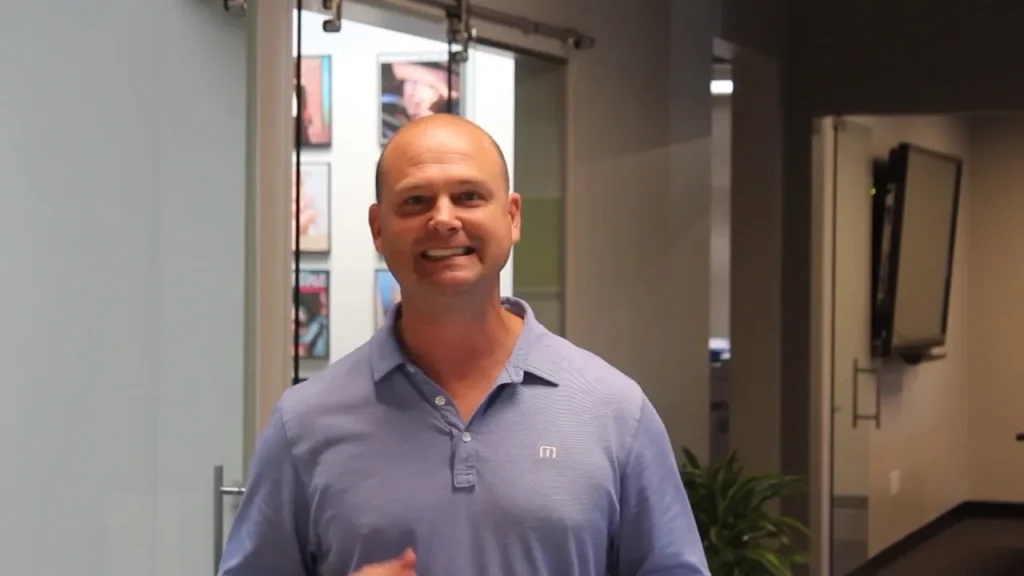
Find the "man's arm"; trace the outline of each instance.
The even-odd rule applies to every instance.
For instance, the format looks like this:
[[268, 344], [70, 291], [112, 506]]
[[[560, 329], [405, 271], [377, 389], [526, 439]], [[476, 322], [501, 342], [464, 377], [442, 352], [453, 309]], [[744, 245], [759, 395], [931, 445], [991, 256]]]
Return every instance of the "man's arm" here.
[[279, 404], [275, 409], [256, 447], [251, 466], [249, 482], [238, 513], [233, 523], [220, 566], [220, 576], [298, 576], [315, 574], [310, 564], [309, 527], [309, 507], [305, 483], [300, 476], [294, 461]]
[[669, 437], [662, 421], [648, 399], [644, 398], [630, 453], [622, 473], [620, 510], [621, 514], [618, 543], [618, 576], [710, 576], [700, 537], [681, 478]]

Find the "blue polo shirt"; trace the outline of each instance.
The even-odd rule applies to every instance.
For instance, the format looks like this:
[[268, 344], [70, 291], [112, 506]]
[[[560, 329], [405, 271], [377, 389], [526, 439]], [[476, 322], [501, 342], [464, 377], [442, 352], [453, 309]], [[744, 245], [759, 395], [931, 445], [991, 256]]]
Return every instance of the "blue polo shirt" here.
[[526, 320], [518, 344], [492, 391], [468, 423], [462, 420], [449, 396], [406, 358], [393, 334], [396, 306], [384, 327], [364, 345], [282, 396], [255, 450], [246, 493], [232, 527], [221, 566], [222, 576], [347, 576], [364, 565], [393, 559], [409, 546], [417, 552], [417, 576], [693, 576], [709, 574], [699, 537], [664, 424], [638, 385], [605, 362], [544, 329], [521, 299], [504, 299], [504, 306]]

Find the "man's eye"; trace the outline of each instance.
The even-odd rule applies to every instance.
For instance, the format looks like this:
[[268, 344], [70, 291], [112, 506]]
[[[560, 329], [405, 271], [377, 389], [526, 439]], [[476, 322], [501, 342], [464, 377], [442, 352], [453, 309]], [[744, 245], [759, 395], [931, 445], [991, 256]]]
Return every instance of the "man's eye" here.
[[410, 196], [404, 199], [403, 203], [409, 205], [416, 205], [421, 204], [425, 201], [425, 197], [421, 195], [413, 195], [415, 196]]
[[461, 192], [458, 197], [460, 202], [470, 202], [477, 201], [482, 199], [482, 195], [477, 192], [473, 191]]

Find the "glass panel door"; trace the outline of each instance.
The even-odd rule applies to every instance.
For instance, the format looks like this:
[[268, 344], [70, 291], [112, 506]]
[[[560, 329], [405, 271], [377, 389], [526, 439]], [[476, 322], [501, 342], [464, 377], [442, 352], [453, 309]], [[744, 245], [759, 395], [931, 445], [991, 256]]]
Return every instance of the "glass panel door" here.
[[292, 289], [291, 300], [292, 352], [292, 381], [294, 385], [326, 366], [331, 357], [332, 310], [336, 303], [332, 299], [333, 279], [329, 258], [346, 243], [337, 232], [334, 217], [341, 202], [340, 191], [346, 188], [331, 155], [337, 144], [335, 135], [336, 111], [335, 85], [344, 85], [335, 81], [339, 55], [327, 46], [337, 33], [325, 32], [324, 25], [330, 19], [324, 13], [296, 8], [292, 13], [292, 29], [294, 65], [292, 107], [294, 138], [292, 186]]
[[869, 484], [871, 435], [876, 424], [866, 416], [876, 413], [874, 374], [866, 372], [871, 366], [871, 197], [872, 177], [871, 132], [868, 127], [843, 119], [832, 124], [832, 169], [825, 172], [834, 178], [828, 187], [834, 187], [834, 279], [832, 295], [834, 328], [832, 338], [833, 424], [832, 515], [832, 574], [843, 576], [869, 559], [868, 534], [871, 490]]
[[517, 248], [513, 271], [513, 294], [529, 303], [539, 321], [556, 334], [564, 335], [565, 223], [565, 154], [566, 66], [564, 62], [518, 54], [515, 58], [515, 115], [513, 120], [515, 136], [515, 189], [522, 197], [522, 238]]
[[0, 70], [16, 81], [0, 85], [0, 150], [0, 260], [4, 281], [0, 291], [0, 460], [0, 573], [9, 574], [108, 576], [212, 574], [215, 551], [213, 473], [221, 465], [227, 481], [242, 479], [244, 370], [247, 88], [248, 16], [213, 2], [138, 2], [119, 0], [102, 5], [35, 2], [5, 6], [0, 23]]
[[[305, 9], [294, 14], [294, 53], [297, 59], [294, 106], [297, 123], [295, 218], [296, 229], [294, 316], [295, 382], [301, 382], [364, 343], [379, 328], [389, 307], [401, 299], [395, 279], [374, 246], [367, 222], [368, 209], [375, 201], [375, 166], [383, 147], [399, 127], [416, 118], [444, 112], [463, 115], [485, 129], [503, 150], [513, 183], [518, 178], [516, 112], [517, 59], [510, 53], [467, 44], [464, 59], [461, 44], [449, 42], [449, 27], [446, 21], [355, 3], [346, 3], [340, 27], [326, 26], [332, 16], [324, 11]], [[512, 295], [515, 257], [511, 257], [500, 278], [502, 295]], [[560, 211], [549, 216], [560, 224]]]

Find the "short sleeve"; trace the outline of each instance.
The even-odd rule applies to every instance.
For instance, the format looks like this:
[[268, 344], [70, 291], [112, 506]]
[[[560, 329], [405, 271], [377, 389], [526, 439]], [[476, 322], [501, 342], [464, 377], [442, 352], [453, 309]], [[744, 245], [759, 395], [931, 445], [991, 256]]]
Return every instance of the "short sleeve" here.
[[238, 513], [235, 517], [220, 565], [220, 576], [294, 576], [314, 574], [309, 547], [309, 503], [306, 486], [295, 463], [285, 425], [281, 404], [279, 403], [257, 443], [250, 468], [250, 477]]
[[702, 543], [683, 484], [669, 437], [662, 421], [648, 399], [644, 398], [632, 444], [621, 478], [620, 526], [617, 547], [617, 576], [710, 576]]

